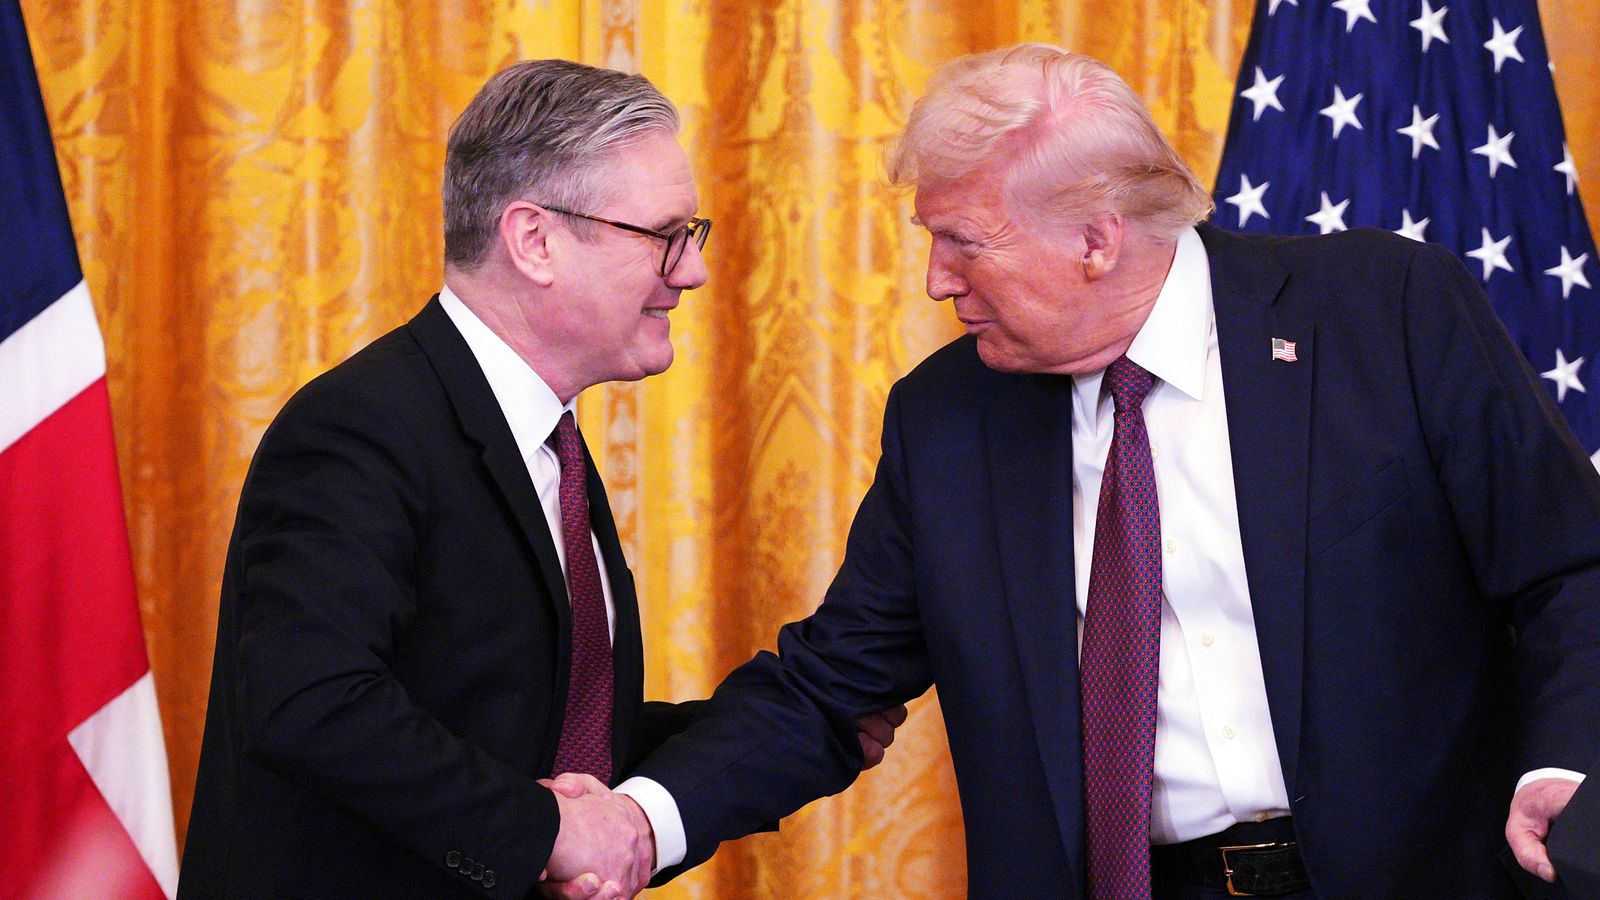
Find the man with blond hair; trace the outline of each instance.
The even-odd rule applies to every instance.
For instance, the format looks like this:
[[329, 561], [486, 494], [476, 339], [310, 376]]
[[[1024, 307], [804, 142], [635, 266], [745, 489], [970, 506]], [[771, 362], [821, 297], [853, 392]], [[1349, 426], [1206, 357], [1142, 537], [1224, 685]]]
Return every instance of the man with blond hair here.
[[1552, 878], [1541, 840], [1600, 744], [1600, 481], [1461, 264], [1443, 249], [1368, 230], [1300, 240], [1239, 237], [1202, 223], [1211, 201], [1127, 85], [1102, 63], [1042, 45], [1026, 45], [955, 60], [935, 76], [889, 162], [892, 180], [915, 189], [916, 220], [930, 233], [927, 294], [950, 303], [969, 333], [925, 360], [890, 392], [876, 477], [856, 516], [841, 569], [817, 612], [781, 630], [777, 648], [733, 672], [685, 733], [669, 740], [636, 770], [673, 797], [691, 865], [728, 839], [851, 783], [851, 718], [938, 687], [960, 792], [972, 896], [1137, 897], [1513, 897], [1511, 850], [1529, 872]]

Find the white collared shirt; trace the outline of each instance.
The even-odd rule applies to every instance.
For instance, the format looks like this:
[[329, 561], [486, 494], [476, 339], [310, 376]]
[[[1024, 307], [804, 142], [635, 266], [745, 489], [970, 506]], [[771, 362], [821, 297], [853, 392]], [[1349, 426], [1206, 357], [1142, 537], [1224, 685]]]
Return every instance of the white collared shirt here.
[[[1163, 594], [1157, 725], [1151, 830], [1153, 843], [1172, 843], [1212, 834], [1238, 822], [1289, 814], [1289, 801], [1276, 749], [1244, 565], [1207, 255], [1197, 232], [1182, 232], [1166, 282], [1127, 356], [1158, 379], [1144, 405], [1160, 508]], [[1080, 627], [1087, 600], [1098, 497], [1113, 433], [1113, 403], [1099, 373], [1075, 377], [1072, 418], [1075, 591]]]
[[[566, 552], [559, 499], [560, 461], [556, 451], [546, 442], [563, 414], [575, 410], [576, 398], [564, 405], [534, 370], [460, 300], [447, 285], [440, 292], [440, 304], [463, 336], [484, 374], [513, 435], [540, 502], [563, 572], [566, 572]], [[609, 577], [597, 539], [590, 533], [599, 572], [610, 633], [614, 638], [615, 608]]]
[[[440, 304], [463, 337], [484, 374], [511, 431], [534, 486], [564, 573], [566, 569], [566, 553], [559, 500], [560, 464], [558, 455], [546, 442], [563, 413], [575, 411], [576, 398], [564, 405], [538, 374], [456, 296], [447, 285], [440, 292]], [[686, 851], [686, 839], [677, 806], [665, 789], [649, 779], [630, 778], [616, 789], [637, 801], [655, 831], [659, 869], [682, 860]], [[598, 567], [611, 637], [615, 638], [615, 604], [602, 551], [591, 529], [591, 538]]]

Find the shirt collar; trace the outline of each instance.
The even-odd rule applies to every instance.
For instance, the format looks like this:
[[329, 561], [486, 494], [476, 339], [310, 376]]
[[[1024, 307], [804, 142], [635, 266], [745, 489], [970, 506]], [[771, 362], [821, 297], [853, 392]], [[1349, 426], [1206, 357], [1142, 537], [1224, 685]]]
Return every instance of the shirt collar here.
[[[1208, 351], [1213, 323], [1212, 292], [1208, 257], [1203, 243], [1195, 229], [1189, 227], [1180, 234], [1168, 274], [1147, 319], [1127, 351], [1128, 358], [1156, 377], [1195, 401], [1203, 399]], [[1073, 379], [1079, 407], [1093, 419], [1100, 397], [1103, 370]]]
[[499, 336], [492, 330], [446, 285], [440, 292], [440, 304], [463, 337], [483, 372], [518, 445], [519, 450], [525, 461], [531, 458], [554, 430], [562, 414], [574, 410], [577, 397], [564, 405], [538, 374]]

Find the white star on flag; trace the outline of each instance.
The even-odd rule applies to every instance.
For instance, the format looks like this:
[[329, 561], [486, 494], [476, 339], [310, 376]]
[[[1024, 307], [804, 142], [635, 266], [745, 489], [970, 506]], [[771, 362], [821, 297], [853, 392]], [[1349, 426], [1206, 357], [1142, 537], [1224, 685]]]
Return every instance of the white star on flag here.
[[1565, 358], [1563, 351], [1557, 347], [1556, 354], [1556, 363], [1553, 369], [1541, 373], [1541, 377], [1552, 380], [1556, 386], [1558, 403], [1564, 402], [1568, 389], [1586, 393], [1586, 389], [1577, 376], [1577, 370], [1586, 362], [1583, 356], [1568, 362]]
[[1491, 178], [1495, 177], [1501, 163], [1515, 169], [1517, 165], [1512, 157], [1509, 150], [1510, 143], [1515, 136], [1515, 132], [1509, 132], [1503, 136], [1498, 135], [1496, 128], [1491, 123], [1488, 127], [1488, 136], [1485, 144], [1473, 149], [1472, 153], [1484, 156], [1488, 159]]
[[1496, 17], [1492, 21], [1494, 35], [1490, 40], [1485, 42], [1483, 46], [1494, 54], [1494, 68], [1496, 73], [1500, 72], [1503, 63], [1508, 57], [1521, 62], [1525, 62], [1516, 45], [1516, 40], [1523, 30], [1523, 26], [1519, 26], [1509, 32], [1505, 32]]
[[1351, 31], [1357, 21], [1362, 19], [1376, 23], [1377, 21], [1370, 8], [1370, 0], [1334, 0], [1332, 6], [1346, 13], [1347, 19], [1347, 33]]
[[1267, 80], [1261, 68], [1255, 67], [1255, 83], [1249, 88], [1241, 92], [1241, 96], [1251, 101], [1254, 106], [1253, 120], [1258, 122], [1264, 110], [1270, 107], [1281, 111], [1285, 110], [1277, 96], [1277, 89], [1284, 79], [1284, 74]]
[[1262, 198], [1265, 191], [1270, 185], [1269, 181], [1256, 186], [1252, 185], [1247, 176], [1241, 174], [1241, 183], [1239, 192], [1227, 198], [1226, 202], [1233, 204], [1238, 207], [1239, 223], [1241, 227], [1247, 222], [1252, 214], [1258, 214], [1269, 220], [1271, 215], [1265, 209]]
[[1506, 249], [1511, 239], [1510, 234], [1496, 242], [1487, 228], [1482, 228], [1482, 243], [1478, 249], [1466, 252], [1466, 256], [1480, 260], [1483, 265], [1483, 278], [1486, 282], [1495, 269], [1503, 269], [1509, 272], [1514, 270], [1507, 260]]
[[1333, 132], [1333, 137], [1337, 139], [1345, 125], [1351, 125], [1360, 130], [1364, 129], [1356, 115], [1355, 108], [1364, 95], [1359, 93], [1347, 99], [1337, 84], [1334, 89], [1334, 100], [1329, 106], [1322, 109], [1319, 114], [1329, 117], [1332, 122]]
[[1416, 19], [1410, 21], [1410, 26], [1417, 29], [1421, 33], [1422, 49], [1425, 54], [1434, 39], [1444, 43], [1450, 42], [1443, 28], [1442, 23], [1443, 18], [1448, 11], [1448, 7], [1441, 7], [1437, 11], [1433, 10], [1428, 0], [1422, 0], [1422, 14]]
[[1270, 0], [1269, 13], [1269, 17], [1275, 13], [1280, 4], [1287, 2], [1291, 5], [1298, 6], [1298, 0]]
[[1321, 234], [1325, 235], [1334, 232], [1346, 230], [1346, 226], [1343, 219], [1343, 213], [1351, 200], [1347, 199], [1337, 204], [1332, 204], [1325, 190], [1320, 196], [1321, 207], [1317, 213], [1306, 216], [1305, 220], [1319, 226]]
[[[1231, 118], [1211, 197], [1214, 225], [1243, 233], [1291, 236], [1373, 227], [1457, 256], [1475, 278], [1536, 378], [1562, 350], [1563, 418], [1600, 469], [1600, 371], [1565, 363], [1576, 356], [1600, 365], [1600, 255], [1581, 196], [1595, 185], [1580, 183], [1578, 142], [1569, 145], [1554, 81], [1547, 70], [1549, 31], [1572, 32], [1570, 16], [1541, 19], [1537, 0], [1298, 0], [1297, 9], [1266, 14], [1289, 0], [1256, 0], [1260, 11], [1226, 102]], [[1576, 374], [1592, 388], [1576, 392]]]
[[1562, 283], [1563, 299], [1567, 299], [1574, 283], [1586, 288], [1592, 287], [1582, 271], [1588, 256], [1587, 251], [1574, 258], [1564, 244], [1561, 248], [1561, 262], [1554, 267], [1544, 270], [1545, 274], [1559, 278]]
[[1569, 196], [1573, 194], [1578, 180], [1578, 173], [1575, 166], [1575, 162], [1567, 143], [1563, 141], [1563, 161], [1553, 166], [1554, 170], [1564, 175], [1566, 179], [1566, 191]]
[[1410, 138], [1412, 142], [1412, 159], [1419, 158], [1422, 147], [1426, 146], [1438, 150], [1440, 146], [1433, 133], [1433, 129], [1439, 119], [1439, 114], [1435, 114], [1424, 119], [1417, 105], [1413, 105], [1413, 116], [1411, 125], [1397, 129], [1397, 132]]
[[1420, 242], [1425, 241], [1425, 230], [1431, 221], [1431, 217], [1425, 217], [1420, 220], [1413, 220], [1408, 207], [1403, 212], [1403, 222], [1400, 228], [1394, 231], [1395, 234]]

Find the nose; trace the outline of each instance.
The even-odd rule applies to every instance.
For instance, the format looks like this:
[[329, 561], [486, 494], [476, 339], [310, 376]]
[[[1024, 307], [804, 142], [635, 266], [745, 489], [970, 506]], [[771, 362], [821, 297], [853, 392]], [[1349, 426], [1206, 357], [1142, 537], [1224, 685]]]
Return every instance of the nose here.
[[935, 239], [930, 249], [926, 278], [926, 290], [931, 299], [939, 301], [966, 294], [969, 290], [969, 285], [963, 275], [958, 271], [959, 265], [952, 258], [952, 250], [941, 246], [941, 242]]
[[708, 272], [702, 251], [695, 241], [688, 240], [681, 256], [673, 267], [667, 274], [665, 279], [668, 286], [682, 290], [692, 290], [705, 284], [708, 279]]

